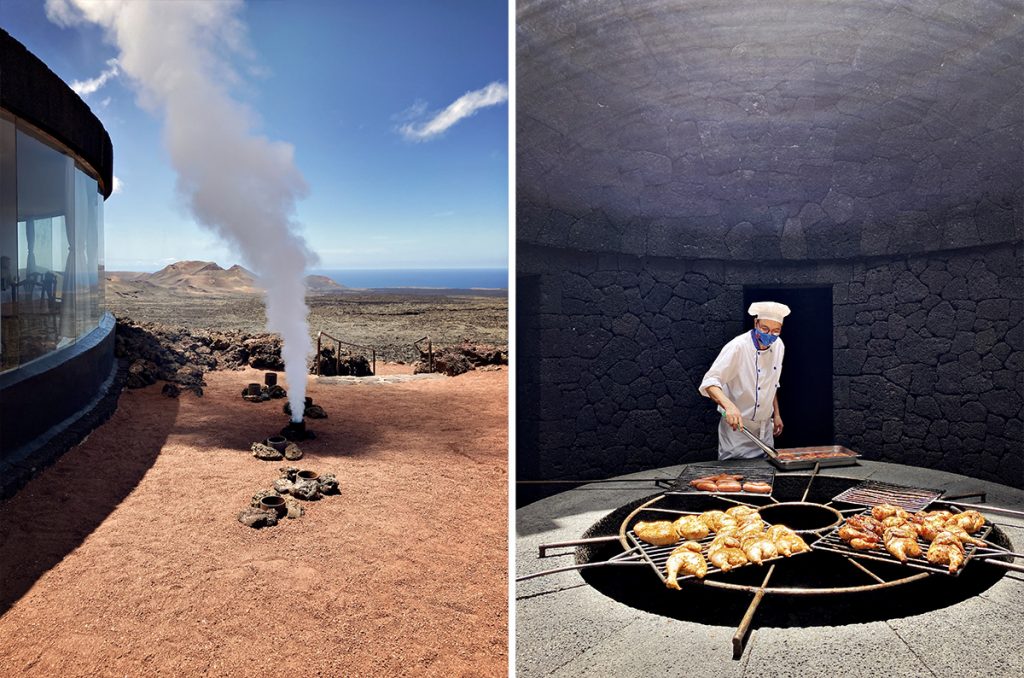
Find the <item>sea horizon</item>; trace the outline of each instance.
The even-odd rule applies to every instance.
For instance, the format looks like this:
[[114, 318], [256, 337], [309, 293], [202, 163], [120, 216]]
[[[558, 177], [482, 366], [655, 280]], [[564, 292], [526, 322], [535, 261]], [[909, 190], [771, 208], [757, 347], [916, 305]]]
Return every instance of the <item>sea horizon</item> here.
[[479, 268], [399, 268], [377, 269], [316, 269], [308, 272], [313, 275], [322, 275], [345, 287], [360, 289], [461, 289], [508, 290], [508, 267], [503, 267]]

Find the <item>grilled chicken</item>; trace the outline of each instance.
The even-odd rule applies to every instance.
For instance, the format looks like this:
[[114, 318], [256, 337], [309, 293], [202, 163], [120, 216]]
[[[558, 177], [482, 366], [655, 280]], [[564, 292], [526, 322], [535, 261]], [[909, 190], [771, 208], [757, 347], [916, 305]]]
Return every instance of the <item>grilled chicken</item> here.
[[673, 550], [669, 555], [666, 565], [667, 578], [665, 586], [678, 590], [680, 589], [677, 579], [680, 572], [686, 575], [692, 575], [701, 580], [706, 574], [708, 567], [707, 561], [701, 551], [701, 545], [694, 541], [687, 541]]
[[730, 508], [725, 511], [726, 514], [740, 520], [747, 516], [754, 515], [758, 515], [757, 509], [744, 505], [738, 505]]
[[917, 540], [917, 531], [908, 525], [902, 525], [888, 528], [883, 532], [883, 538], [885, 549], [901, 562], [905, 562], [908, 557], [917, 557], [921, 555], [921, 550]]
[[913, 514], [912, 519], [916, 522], [921, 522], [919, 521], [939, 518], [946, 520], [954, 515], [951, 512], [946, 510], [938, 510], [934, 511], [921, 511]]
[[964, 544], [970, 543], [979, 546], [986, 546], [986, 542], [971, 536], [965, 529], [961, 527], [954, 521], [950, 521], [945, 526], [943, 530], [952, 534], [955, 536]]
[[773, 541], [764, 533], [758, 532], [745, 534], [740, 537], [741, 547], [748, 560], [759, 565], [765, 560], [778, 556], [778, 551]]
[[696, 515], [686, 515], [681, 517], [672, 523], [674, 530], [679, 538], [690, 540], [701, 539], [705, 537], [709, 534], [709, 527]]
[[909, 516], [906, 510], [898, 506], [890, 504], [879, 504], [881, 505], [874, 506], [871, 511], [872, 515], [876, 520], [881, 521], [892, 516], [898, 516], [906, 520]]
[[716, 537], [733, 536], [739, 538], [739, 527], [736, 525], [727, 525], [724, 526], [716, 532]]
[[859, 550], [870, 550], [878, 547], [880, 543], [880, 537], [875, 532], [856, 528], [854, 522], [851, 518], [839, 528], [838, 535], [842, 540], [846, 542], [853, 548]]
[[747, 558], [740, 546], [740, 541], [734, 537], [728, 536], [716, 537], [709, 547], [708, 552], [708, 558], [713, 565], [725, 572], [736, 567], [742, 566], [748, 562]]
[[872, 533], [880, 538], [884, 529], [881, 522], [871, 516], [855, 515], [848, 518], [846, 523], [852, 527], [862, 532]]
[[680, 540], [671, 522], [667, 521], [658, 521], [648, 522], [640, 521], [635, 524], [633, 528], [634, 532], [638, 538], [650, 544], [657, 546], [666, 546], [674, 544]]
[[774, 543], [779, 554], [788, 557], [796, 553], [804, 552], [810, 550], [808, 546], [801, 537], [785, 525], [774, 525], [768, 529], [766, 535]]
[[930, 517], [922, 520], [916, 523], [919, 534], [925, 539], [929, 541], [934, 540], [937, 535], [945, 530], [946, 522], [943, 517]]
[[761, 533], [764, 529], [764, 522], [759, 516], [750, 516], [739, 524], [737, 528], [737, 532], [738, 536]]
[[935, 537], [926, 554], [926, 559], [933, 564], [947, 564], [950, 573], [956, 572], [962, 565], [965, 559], [964, 549], [963, 545], [957, 536], [948, 532], [941, 532]]
[[716, 510], [712, 510], [700, 514], [700, 519], [708, 526], [710, 530], [716, 532], [720, 531], [722, 527], [738, 525], [736, 519], [722, 511]]
[[965, 512], [951, 516], [947, 523], [948, 524], [954, 523], [969, 533], [973, 534], [981, 530], [985, 523], [985, 518], [978, 512], [974, 510], [967, 510]]
[[906, 519], [898, 515], [892, 515], [882, 520], [881, 522], [883, 529], [901, 526], [909, 523]]

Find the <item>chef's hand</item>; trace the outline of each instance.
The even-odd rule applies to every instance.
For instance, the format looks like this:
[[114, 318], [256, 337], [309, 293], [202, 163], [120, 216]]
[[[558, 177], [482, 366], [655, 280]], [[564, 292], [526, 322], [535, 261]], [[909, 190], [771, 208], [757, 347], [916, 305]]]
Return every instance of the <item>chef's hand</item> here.
[[783, 422], [780, 416], [777, 415], [773, 417], [773, 435], [777, 436], [781, 434], [783, 430]]
[[741, 413], [735, 405], [725, 406], [725, 418], [728, 425], [732, 427], [733, 430], [739, 430], [743, 428]]

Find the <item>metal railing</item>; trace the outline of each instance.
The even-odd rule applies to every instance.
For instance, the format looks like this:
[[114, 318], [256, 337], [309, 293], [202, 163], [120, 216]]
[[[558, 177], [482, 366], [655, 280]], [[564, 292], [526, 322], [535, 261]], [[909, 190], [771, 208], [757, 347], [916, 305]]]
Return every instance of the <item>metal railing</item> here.
[[315, 374], [321, 376], [321, 353], [322, 339], [325, 337], [335, 342], [335, 350], [336, 374], [340, 372], [341, 353], [340, 348], [342, 345], [358, 349], [370, 353], [372, 365], [371, 372], [372, 376], [376, 374], [376, 352], [374, 348], [343, 341], [323, 331], [319, 331], [317, 337], [317, 349], [316, 353]]
[[422, 357], [423, 350], [420, 345], [422, 342], [427, 341], [427, 349], [429, 370], [430, 374], [434, 372], [434, 360], [431, 340], [429, 336], [426, 336], [413, 342], [413, 346], [419, 351]]

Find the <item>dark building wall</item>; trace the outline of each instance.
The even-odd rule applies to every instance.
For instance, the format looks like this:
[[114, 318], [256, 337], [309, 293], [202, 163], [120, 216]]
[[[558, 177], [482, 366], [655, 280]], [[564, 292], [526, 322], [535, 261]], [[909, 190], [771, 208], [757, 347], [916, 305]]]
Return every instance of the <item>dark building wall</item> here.
[[0, 374], [0, 463], [10, 462], [13, 458], [23, 456], [41, 438], [73, 423], [90, 403], [102, 394], [102, 387], [113, 371], [114, 317], [108, 313], [102, 319], [99, 326], [86, 336], [66, 348], [50, 353], [20, 368]]
[[88, 163], [98, 173], [104, 198], [109, 197], [113, 189], [112, 180], [113, 156], [111, 140], [100, 122], [83, 100], [41, 61], [5, 31], [0, 28], [0, 107], [25, 120], [58, 140]]
[[[835, 441], [874, 459], [942, 469], [1024, 487], [1022, 418], [1024, 414], [1024, 259], [1018, 242], [918, 254], [830, 261], [730, 261], [595, 253], [520, 243], [517, 255], [519, 289], [529, 291], [532, 303], [517, 303], [517, 451], [519, 478], [594, 478], [715, 457], [718, 417], [709, 401], [696, 392], [702, 377], [724, 343], [744, 329], [743, 286], [831, 285], [833, 294], [833, 402]], [[540, 225], [546, 233], [560, 224]], [[801, 358], [787, 353], [787, 363]]]

